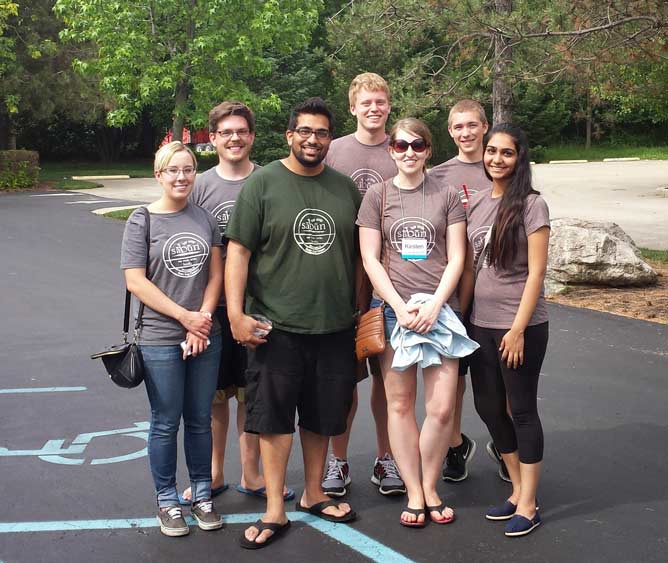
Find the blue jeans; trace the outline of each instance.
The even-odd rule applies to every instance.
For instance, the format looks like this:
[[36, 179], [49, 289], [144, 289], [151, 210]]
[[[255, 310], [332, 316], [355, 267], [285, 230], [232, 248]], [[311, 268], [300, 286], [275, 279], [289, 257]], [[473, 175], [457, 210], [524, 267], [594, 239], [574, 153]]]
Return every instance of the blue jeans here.
[[[397, 320], [395, 312], [388, 304], [385, 304], [384, 311], [384, 317], [385, 337], [387, 342], [389, 343], [392, 332], [398, 321]], [[370, 308], [374, 308], [379, 306], [382, 302], [382, 301], [374, 297], [370, 304]]]
[[151, 421], [148, 444], [149, 463], [157, 494], [159, 508], [178, 505], [178, 494], [176, 486], [177, 438], [181, 417], [184, 421], [184, 447], [191, 484], [193, 502], [210, 499], [211, 493], [211, 459], [212, 451], [211, 428], [211, 406], [216, 389], [221, 349], [221, 336], [211, 336], [211, 343], [203, 354], [182, 360], [182, 350], [179, 345], [156, 346], [140, 346], [145, 368], [145, 383], [151, 410]]

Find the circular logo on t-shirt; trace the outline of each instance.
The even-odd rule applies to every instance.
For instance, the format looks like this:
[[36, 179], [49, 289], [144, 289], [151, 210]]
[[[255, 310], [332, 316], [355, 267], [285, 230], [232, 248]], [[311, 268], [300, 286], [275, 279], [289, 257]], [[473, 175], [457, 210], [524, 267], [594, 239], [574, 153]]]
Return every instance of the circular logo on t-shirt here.
[[336, 230], [334, 221], [330, 215], [324, 211], [316, 209], [307, 208], [301, 211], [297, 216], [294, 222], [293, 229], [293, 233], [295, 241], [302, 251], [311, 255], [319, 255], [327, 252], [332, 245], [336, 235]]
[[215, 207], [212, 212], [217, 221], [218, 225], [221, 235], [223, 235], [228, 224], [230, 219], [233, 208], [235, 204], [235, 200], [229, 200], [231, 201], [226, 201]]
[[377, 183], [381, 183], [383, 179], [379, 173], [372, 169], [363, 168], [354, 171], [351, 177], [361, 194], [364, 195], [370, 186]]
[[397, 220], [390, 226], [390, 239], [392, 246], [398, 253], [402, 253], [402, 238], [427, 239], [427, 256], [431, 253], [435, 243], [436, 230], [431, 222], [426, 219], [418, 217], [408, 217]]
[[176, 276], [183, 278], [190, 278], [196, 276], [202, 269], [209, 255], [209, 244], [200, 236], [193, 233], [179, 233], [170, 237], [163, 248], [163, 261], [169, 272]]
[[[472, 231], [470, 237], [473, 249], [474, 260], [474, 264], [477, 264], [479, 258], [482, 251], [484, 247], [485, 238], [487, 234], [491, 227], [491, 225], [487, 225], [476, 228]], [[488, 267], [488, 263], [487, 258], [481, 267]]]

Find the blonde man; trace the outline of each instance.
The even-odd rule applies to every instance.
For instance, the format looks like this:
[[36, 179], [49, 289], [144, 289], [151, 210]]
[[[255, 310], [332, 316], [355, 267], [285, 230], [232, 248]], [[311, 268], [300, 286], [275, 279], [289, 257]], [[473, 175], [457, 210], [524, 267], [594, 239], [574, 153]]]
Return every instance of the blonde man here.
[[[349, 88], [350, 113], [357, 118], [356, 132], [332, 141], [325, 163], [351, 177], [363, 196], [370, 186], [384, 181], [396, 175], [397, 168], [388, 151], [389, 137], [386, 132], [386, 125], [391, 109], [390, 89], [387, 83], [379, 74], [367, 72], [357, 75], [352, 81]], [[405, 495], [406, 488], [391, 453], [387, 428], [387, 403], [378, 361], [373, 357], [369, 364], [371, 375], [371, 408], [376, 425], [377, 453], [372, 472], [371, 480], [383, 495]], [[347, 454], [351, 429], [358, 403], [358, 394], [356, 388], [353, 403], [348, 419], [346, 433], [331, 439], [332, 452], [322, 486], [328, 496], [340, 497], [346, 494], [348, 486], [351, 482]], [[362, 369], [358, 382], [368, 377], [368, 370]], [[368, 307], [368, 303], [362, 303], [362, 307]]]

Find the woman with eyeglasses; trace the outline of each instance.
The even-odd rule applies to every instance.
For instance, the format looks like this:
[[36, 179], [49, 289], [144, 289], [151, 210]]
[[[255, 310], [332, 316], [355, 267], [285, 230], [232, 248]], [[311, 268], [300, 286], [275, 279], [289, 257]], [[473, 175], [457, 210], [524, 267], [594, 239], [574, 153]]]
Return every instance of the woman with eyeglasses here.
[[[541, 523], [536, 497], [543, 456], [543, 432], [537, 408], [538, 380], [548, 341], [548, 319], [543, 287], [547, 263], [550, 223], [548, 206], [533, 187], [527, 137], [521, 129], [509, 124], [499, 124], [492, 128], [483, 144], [483, 159], [486, 172], [492, 183], [492, 188], [472, 195], [467, 208], [469, 248], [468, 265], [476, 272], [471, 322], [471, 337], [481, 345], [472, 357], [470, 366], [475, 407], [487, 427], [506, 465], [512, 484], [512, 493], [503, 503], [488, 510], [485, 518], [495, 521], [508, 520], [504, 535], [513, 537], [527, 535]], [[506, 397], [512, 414], [507, 413]]]
[[215, 218], [203, 209], [188, 201], [196, 175], [196, 161], [193, 152], [177, 140], [160, 148], [155, 155], [154, 175], [164, 190], [160, 199], [133, 212], [127, 221], [122, 243], [121, 262], [128, 288], [142, 303], [139, 342], [145, 370], [145, 383], [151, 410], [151, 421], [148, 444], [149, 463], [157, 495], [158, 519], [162, 533], [169, 536], [181, 536], [189, 533], [179, 502], [176, 483], [177, 435], [181, 418], [184, 422], [184, 445], [192, 492], [192, 514], [202, 530], [222, 528], [222, 520], [213, 507], [211, 499], [211, 405], [216, 388], [221, 345], [220, 328], [212, 313], [216, 308], [222, 287], [221, 237]]
[[[390, 180], [370, 187], [365, 196], [358, 215], [361, 252], [365, 269], [374, 287], [373, 308], [384, 302], [386, 339], [390, 339], [396, 325], [422, 335], [428, 334], [436, 324], [445, 304], [456, 305], [456, 288], [464, 266], [466, 243], [465, 214], [456, 190], [442, 185], [424, 172], [431, 153], [431, 132], [421, 120], [407, 118], [397, 122], [391, 130], [389, 151], [399, 173]], [[446, 524], [455, 520], [454, 510], [443, 503], [436, 489], [448, 446], [443, 437], [451, 434], [458, 377], [458, 359], [440, 356], [440, 365], [422, 368], [426, 417], [420, 429], [417, 424], [415, 412], [417, 381], [417, 363], [403, 369], [393, 368], [394, 351], [389, 341], [380, 361], [388, 405], [388, 429], [392, 450], [407, 488], [408, 502], [400, 517], [400, 524], [409, 527], [424, 527], [429, 519], [436, 524]], [[418, 293], [429, 294], [430, 298], [421, 304], [410, 304], [411, 296]]]

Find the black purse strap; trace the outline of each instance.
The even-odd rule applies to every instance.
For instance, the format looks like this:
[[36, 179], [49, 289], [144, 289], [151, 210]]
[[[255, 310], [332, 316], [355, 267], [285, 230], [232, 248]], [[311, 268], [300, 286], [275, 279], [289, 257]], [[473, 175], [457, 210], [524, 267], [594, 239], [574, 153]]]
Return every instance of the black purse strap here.
[[[146, 277], [150, 280], [149, 271], [150, 243], [150, 213], [146, 207], [141, 207], [142, 210], [145, 217], [145, 236], [147, 252], [146, 257]], [[129, 324], [131, 308], [131, 301], [132, 295], [126, 285], [125, 305], [123, 327], [123, 339], [126, 344], [129, 328]], [[135, 331], [135, 339], [141, 327], [142, 323], [141, 321], [144, 309], [144, 303], [140, 301], [138, 313], [134, 329]]]

